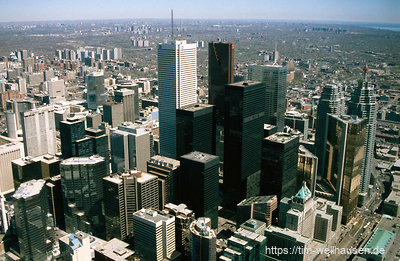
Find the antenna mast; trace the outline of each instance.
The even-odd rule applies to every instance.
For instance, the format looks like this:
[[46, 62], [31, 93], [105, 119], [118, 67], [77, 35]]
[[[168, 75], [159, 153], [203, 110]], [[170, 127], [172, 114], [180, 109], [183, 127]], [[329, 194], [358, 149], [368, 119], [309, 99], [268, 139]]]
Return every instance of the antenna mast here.
[[174, 35], [173, 22], [173, 9], [171, 9], [171, 36], [172, 40], [174, 40], [174, 36], [173, 33]]

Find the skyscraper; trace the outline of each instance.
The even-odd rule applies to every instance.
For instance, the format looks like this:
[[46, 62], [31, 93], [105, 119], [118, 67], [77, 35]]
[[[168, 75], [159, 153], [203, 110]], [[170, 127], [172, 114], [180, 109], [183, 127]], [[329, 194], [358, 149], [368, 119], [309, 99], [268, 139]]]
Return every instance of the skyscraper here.
[[67, 120], [65, 121], [61, 121], [60, 124], [60, 130], [61, 150], [62, 156], [63, 158], [67, 158], [76, 156], [75, 146], [75, 142], [78, 140], [85, 138], [85, 125], [83, 120], [76, 118], [67, 118]]
[[333, 199], [338, 204], [343, 206], [343, 221], [345, 225], [355, 215], [358, 199], [364, 155], [364, 150], [366, 134], [366, 127], [367, 121], [353, 116], [344, 115], [340, 116], [332, 114], [328, 114], [328, 123], [326, 145], [326, 158], [323, 182], [333, 195]]
[[104, 205], [105, 213], [106, 239], [109, 240], [115, 237], [124, 240], [133, 236], [133, 213], [143, 208], [151, 208], [158, 209], [158, 184], [156, 176], [143, 172], [130, 170], [123, 173], [114, 174], [110, 176], [103, 178], [104, 182]]
[[131, 169], [137, 169], [142, 171], [146, 171], [147, 162], [150, 158], [150, 149], [151, 145], [150, 140], [150, 135], [149, 131], [141, 127], [138, 127], [132, 124], [128, 123], [124, 123], [115, 130], [111, 130], [110, 138], [111, 146], [111, 166], [113, 172], [121, 171]]
[[124, 121], [124, 105], [121, 103], [108, 102], [103, 105], [103, 121], [108, 123], [114, 128], [116, 127]]
[[233, 207], [245, 198], [258, 195], [260, 191], [260, 176], [261, 145], [262, 145], [265, 104], [265, 88], [263, 83], [251, 81], [246, 82], [240, 82], [227, 85], [225, 89], [225, 118], [224, 127], [225, 131], [224, 146], [224, 198], [227, 204]]
[[154, 155], [147, 163], [147, 172], [154, 175], [158, 177], [159, 187], [159, 203], [160, 209], [164, 209], [165, 205], [171, 202], [176, 203], [178, 197], [177, 186], [177, 176], [179, 175], [180, 167], [180, 162], [177, 160], [158, 155]]
[[180, 188], [183, 192], [182, 197], [182, 201], [189, 206], [188, 207], [194, 211], [197, 216], [208, 217], [211, 219], [211, 224], [212, 228], [218, 228], [218, 210], [219, 178], [219, 173], [218, 169], [219, 165], [219, 160], [218, 156], [208, 154], [195, 151], [181, 157], [181, 177]]
[[217, 239], [215, 231], [211, 229], [210, 224], [211, 222], [209, 218], [204, 217], [200, 217], [195, 221], [192, 222], [190, 226], [191, 240], [191, 261], [216, 261], [216, 241]]
[[5, 144], [0, 146], [0, 193], [5, 194], [14, 191], [13, 177], [12, 166], [12, 161], [20, 158], [24, 157], [24, 153], [23, 144], [19, 142], [11, 143]]
[[124, 104], [123, 105], [123, 121], [128, 121], [134, 123], [136, 119], [139, 119], [139, 105], [138, 94], [134, 92], [138, 90], [132, 90], [124, 88], [114, 92], [114, 98], [116, 102]]
[[253, 65], [249, 67], [249, 80], [260, 81], [264, 83], [265, 87], [265, 123], [274, 125], [277, 127], [277, 131], [279, 132], [283, 131], [284, 125], [284, 121], [286, 106], [286, 67], [277, 65]]
[[326, 84], [323, 89], [318, 104], [316, 125], [315, 146], [315, 153], [318, 158], [318, 179], [322, 179], [324, 169], [325, 161], [326, 135], [327, 133], [327, 114], [330, 113], [338, 115], [342, 115], [345, 114], [345, 109], [344, 96], [340, 86], [330, 84]]
[[105, 104], [106, 100], [106, 91], [104, 85], [104, 76], [103, 72], [91, 72], [87, 77], [87, 96], [88, 108], [91, 109], [96, 110], [99, 105], [101, 105]]
[[23, 117], [22, 123], [25, 153], [26, 156], [30, 156], [34, 157], [39, 156], [44, 154], [48, 154], [55, 155], [57, 151], [56, 138], [56, 134], [54, 114], [54, 108], [50, 106], [46, 106], [48, 107], [43, 107], [24, 112]]
[[150, 260], [161, 261], [171, 257], [176, 248], [175, 245], [175, 217], [160, 211], [147, 209], [141, 209], [133, 214], [134, 241], [135, 251], [146, 260]]
[[197, 61], [196, 44], [189, 44], [184, 40], [170, 41], [165, 44], [159, 44], [158, 49], [158, 70], [159, 92], [160, 138], [160, 143], [161, 155], [172, 158], [176, 158], [176, 109], [188, 105], [195, 104], [197, 100]]
[[376, 132], [377, 110], [377, 104], [373, 85], [367, 81], [367, 73], [368, 69], [364, 67], [364, 79], [358, 82], [358, 87], [354, 91], [351, 96], [351, 100], [349, 104], [348, 111], [348, 115], [357, 115], [358, 117], [366, 119], [367, 123], [364, 158], [362, 170], [360, 189], [360, 197], [362, 205], [367, 196], [368, 188], [372, 172], [375, 168], [372, 166], [372, 162], [374, 153], [375, 137]]
[[263, 195], [277, 195], [278, 201], [285, 197], [290, 197], [294, 196], [296, 192], [297, 180], [298, 149], [299, 147], [299, 135], [294, 134], [279, 132], [263, 139], [262, 144], [261, 176], [260, 189], [260, 193]]
[[225, 86], [234, 82], [234, 44], [230, 43], [218, 42], [210, 42], [208, 50], [208, 60], [209, 64], [208, 69], [209, 100], [209, 104], [215, 105], [216, 107], [217, 124], [223, 125], [224, 111], [224, 100]]
[[70, 158], [62, 161], [60, 165], [63, 191], [64, 193], [65, 214], [66, 228], [67, 232], [73, 232], [76, 230], [81, 230], [88, 233], [92, 232], [94, 234], [104, 232], [102, 211], [103, 189], [103, 179], [107, 174], [107, 168], [104, 158], [97, 156], [90, 156], [92, 157]]
[[23, 260], [46, 260], [48, 255], [51, 255], [53, 240], [52, 233], [53, 229], [52, 222], [50, 222], [51, 216], [49, 213], [49, 208], [47, 194], [47, 190], [44, 180], [32, 180], [21, 184], [13, 196], [14, 202], [15, 220], [20, 250], [20, 255]]
[[215, 154], [216, 129], [215, 106], [206, 104], [197, 104], [186, 106], [176, 111], [177, 123], [177, 158], [193, 151], [198, 151], [210, 154]]

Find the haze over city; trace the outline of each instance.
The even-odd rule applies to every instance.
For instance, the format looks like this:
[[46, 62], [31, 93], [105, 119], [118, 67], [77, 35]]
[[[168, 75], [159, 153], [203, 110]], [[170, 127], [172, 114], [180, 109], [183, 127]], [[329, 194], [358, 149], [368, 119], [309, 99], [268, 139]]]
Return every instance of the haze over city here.
[[318, 1], [270, 0], [226, 1], [123, 1], [49, 1], [2, 1], [0, 21], [0, 260], [59, 261], [79, 260], [152, 261], [316, 260], [341, 261], [400, 260], [400, 3], [396, 1]]
[[261, 19], [265, 20], [318, 21], [385, 23], [400, 23], [400, 2], [395, 0], [384, 0], [380, 1], [368, 0], [357, 0], [351, 1], [343, 0], [329, 1], [307, 0], [303, 1], [293, 0], [274, 1], [270, 0], [249, 0], [245, 1], [231, 0], [222, 0], [184, 1], [180, 0], [160, 1], [155, 0], [139, 1], [115, 0], [117, 1], [97, 0], [82, 1], [72, 0], [67, 2], [46, 0], [31, 1], [26, 0], [18, 1], [3, 1], [2, 6], [3, 11], [0, 22], [29, 21], [70, 20], [92, 20], [115, 19], [156, 18], [169, 18], [167, 10], [174, 9], [177, 18], [186, 19], [194, 18], [211, 19]]

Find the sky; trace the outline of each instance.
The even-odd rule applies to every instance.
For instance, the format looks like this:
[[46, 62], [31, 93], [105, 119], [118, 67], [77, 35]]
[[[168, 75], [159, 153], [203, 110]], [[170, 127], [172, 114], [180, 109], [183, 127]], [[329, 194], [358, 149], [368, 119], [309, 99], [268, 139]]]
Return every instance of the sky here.
[[143, 18], [170, 18], [170, 9], [174, 9], [174, 18], [179, 19], [195, 18], [204, 19], [254, 19], [277, 20], [316, 21], [356, 22], [373, 23], [395, 23], [400, 24], [400, 0], [394, 0], [272, 0], [157, 0], [79, 0], [13, 0], [0, 0], [0, 4], [2, 11], [0, 15], [0, 22], [33, 21], [68, 20], [128, 19]]

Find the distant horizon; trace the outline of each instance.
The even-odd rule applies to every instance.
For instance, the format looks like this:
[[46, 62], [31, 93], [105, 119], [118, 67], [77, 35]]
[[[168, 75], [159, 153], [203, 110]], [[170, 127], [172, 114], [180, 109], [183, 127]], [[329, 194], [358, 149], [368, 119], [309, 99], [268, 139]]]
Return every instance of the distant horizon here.
[[[174, 24], [176, 24], [180, 21], [188, 21], [192, 20], [207, 21], [243, 21], [250, 22], [254, 21], [261, 22], [284, 23], [300, 23], [322, 24], [345, 25], [349, 26], [362, 25], [393, 25], [400, 26], [400, 22], [391, 22], [369, 21], [352, 21], [330, 20], [312, 20], [290, 19], [274, 19], [252, 18], [180, 18], [174, 17]], [[124, 22], [142, 20], [156, 20], [170, 22], [172, 18], [161, 18], [142, 17], [138, 18], [114, 18], [100, 19], [102, 18], [94, 19], [70, 19], [48, 20], [35, 20], [13, 21], [0, 21], [0, 24], [20, 24], [43, 23], [80, 22], [117, 22], [122, 21]]]
[[87, 0], [83, 1], [73, 0], [64, 2], [49, 0], [20, 0], [16, 1], [7, 1], [2, 4], [3, 13], [0, 18], [0, 23], [39, 22], [48, 21], [70, 21], [136, 19], [168, 19], [172, 8], [177, 19], [231, 20], [262, 20], [271, 21], [280, 20], [317, 22], [366, 23], [400, 24], [400, 1], [394, 0], [354, 0], [350, 1], [344, 0], [305, 0], [301, 1], [295, 0], [247, 0], [246, 2], [237, 0], [213, 0], [191, 1], [174, 0], [164, 1], [151, 0], [141, 1], [115, 0], [111, 1], [101, 0]]

